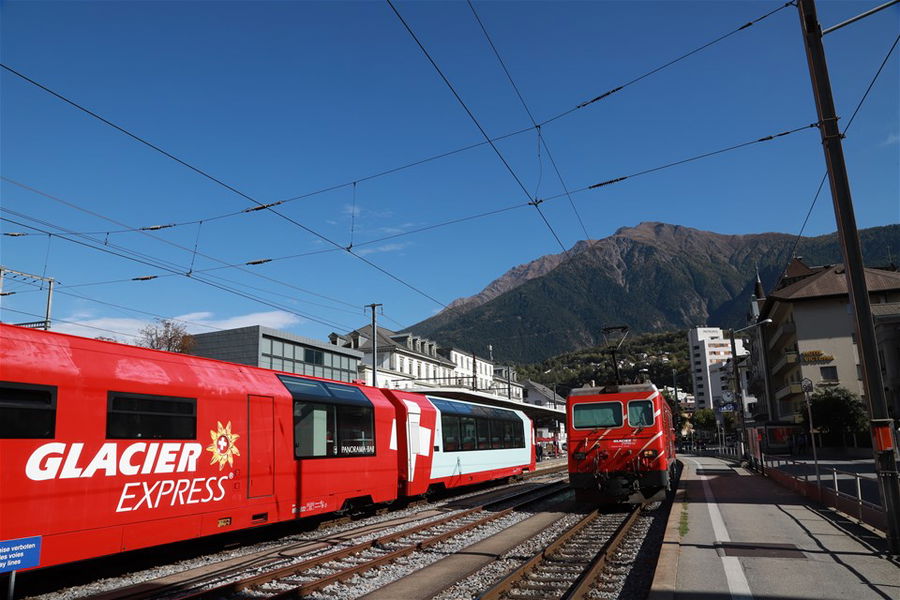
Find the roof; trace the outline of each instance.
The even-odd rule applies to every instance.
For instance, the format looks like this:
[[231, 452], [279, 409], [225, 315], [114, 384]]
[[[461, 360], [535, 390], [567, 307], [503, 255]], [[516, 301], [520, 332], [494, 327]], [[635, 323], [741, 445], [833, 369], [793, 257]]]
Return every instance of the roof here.
[[[784, 301], [793, 301], [832, 296], [848, 295], [848, 291], [845, 270], [841, 264], [832, 267], [824, 268], [769, 294], [769, 298]], [[868, 292], [900, 291], [900, 273], [870, 268], [864, 268]]]
[[[399, 341], [409, 337], [418, 338], [430, 344], [434, 344], [437, 352], [437, 343], [410, 332], [403, 332], [399, 333], [383, 327], [377, 327], [377, 333], [378, 337], [377, 346], [379, 350], [387, 348], [402, 349], [404, 352], [452, 367], [456, 364], [439, 354], [432, 355], [420, 352]], [[372, 325], [368, 324], [344, 335], [337, 335], [338, 339], [348, 342], [354, 333], [365, 339], [359, 346], [359, 350], [363, 352], [372, 352]]]
[[871, 304], [871, 311], [874, 319], [900, 316], [900, 302], [891, 302], [889, 303], [875, 303]]
[[535, 390], [539, 394], [551, 402], [560, 403], [565, 403], [566, 399], [560, 395], [556, 394], [553, 390], [546, 386], [529, 379], [527, 379], [523, 382], [523, 386], [531, 388]]

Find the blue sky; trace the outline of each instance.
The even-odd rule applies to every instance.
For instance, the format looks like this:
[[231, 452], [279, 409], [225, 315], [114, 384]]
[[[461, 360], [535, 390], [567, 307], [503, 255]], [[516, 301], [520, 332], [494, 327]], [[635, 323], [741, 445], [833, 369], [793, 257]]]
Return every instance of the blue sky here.
[[[256, 205], [5, 71], [0, 74], [2, 232], [30, 235], [0, 237], [3, 266], [56, 279], [55, 329], [124, 340], [155, 316], [181, 318], [193, 332], [259, 323], [318, 338], [368, 323], [365, 303], [384, 303], [383, 325], [397, 330], [432, 315], [455, 298], [474, 294], [511, 267], [561, 249], [529, 199], [543, 197], [542, 212], [566, 248], [586, 237], [534, 129], [496, 143], [526, 192], [487, 144], [374, 179], [371, 175], [485, 140], [387, 4], [375, 2], [2, 2], [2, 62], [264, 204], [335, 188], [278, 205], [284, 218], [266, 211], [240, 212]], [[540, 129], [570, 190], [813, 123], [816, 119], [796, 8], [791, 6], [707, 49]], [[477, 2], [473, 4], [534, 116], [541, 123], [779, 7], [779, 2], [670, 2]], [[643, 221], [660, 221], [728, 234], [799, 231], [825, 167], [818, 132], [810, 130], [571, 196], [591, 239]], [[400, 2], [396, 6], [489, 136], [498, 136], [532, 125], [466, 2]], [[900, 222], [900, 85], [896, 50], [849, 131], [844, 145], [860, 228]], [[844, 125], [900, 30], [900, 5], [825, 36], [836, 107]], [[26, 282], [6, 280], [0, 320], [31, 321], [44, 310], [42, 293]], [[819, 20], [827, 28], [882, 2], [819, 2]], [[834, 232], [834, 216], [826, 186], [805, 229], [808, 236]], [[418, 233], [392, 235], [508, 207], [506, 212]], [[120, 230], [185, 222], [153, 233]], [[378, 268], [339, 249], [352, 241], [355, 252]], [[227, 267], [265, 258], [273, 261], [254, 266]]]

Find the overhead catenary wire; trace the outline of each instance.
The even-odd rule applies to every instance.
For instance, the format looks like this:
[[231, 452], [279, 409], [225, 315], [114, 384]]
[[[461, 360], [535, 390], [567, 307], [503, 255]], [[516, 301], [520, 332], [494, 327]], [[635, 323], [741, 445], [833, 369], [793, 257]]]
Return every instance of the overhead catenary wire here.
[[173, 160], [219, 185], [250, 201], [262, 209], [269, 211], [286, 221], [329, 244], [345, 251], [352, 256], [404, 286], [443, 307], [448, 308], [446, 304], [438, 300], [433, 296], [350, 249], [343, 246], [323, 234], [304, 224], [278, 211], [273, 207], [282, 202], [265, 204], [221, 180], [175, 156], [160, 147], [121, 127], [90, 110], [0, 62], [1, 67], [76, 108], [84, 112], [137, 141]]
[[[256, 202], [254, 206], [213, 216], [206, 216], [200, 219], [171, 223], [164, 226], [168, 228], [199, 224], [202, 220], [207, 222], [258, 211], [337, 190], [345, 187], [385, 176], [486, 145], [489, 141], [481, 141], [370, 174], [286, 198], [267, 204]], [[659, 72], [753, 25], [795, 3], [792, 1], [742, 25], [730, 32], [700, 46], [678, 57], [648, 71], [617, 87], [575, 107], [565, 110], [539, 122], [537, 126], [543, 126], [566, 116], [641, 80]], [[144, 144], [183, 164], [184, 162], [132, 133], [85, 108], [6, 64], [0, 63], [0, 67], [78, 109], [83, 111]], [[518, 130], [490, 138], [491, 142], [498, 142], [534, 130], [536, 126], [532, 125]], [[153, 229], [158, 226], [145, 227], [108, 231], [80, 232], [85, 234], [122, 233]], [[189, 165], [185, 165], [194, 170], [201, 171]]]
[[[53, 323], [63, 323], [105, 332], [135, 339], [138, 337], [137, 335], [86, 324], [75, 321], [71, 321], [57, 318], [53, 318]], [[47, 315], [38, 314], [11, 308], [3, 306], [5, 307], [0, 307], [0, 311], [7, 311], [33, 317], [37, 317], [43, 319]]]
[[[784, 132], [765, 136], [752, 140], [665, 164], [572, 190], [568, 193], [580, 193], [643, 175], [743, 148], [783, 137], [789, 134], [804, 130], [816, 126], [812, 125], [800, 127]], [[522, 202], [493, 210], [457, 218], [362, 242], [357, 243], [356, 247], [369, 245], [468, 221], [493, 216], [529, 206], [531, 202]], [[327, 248], [296, 254], [270, 258], [272, 262], [316, 254], [336, 252], [339, 248]], [[246, 261], [203, 269], [194, 272], [198, 273], [207, 272], [245, 265]], [[68, 287], [95, 285], [100, 285], [130, 281], [130, 279], [123, 279], [77, 284]], [[565, 197], [565, 192], [541, 198], [541, 202], [550, 201]], [[174, 272], [161, 277], [176, 276]], [[49, 235], [43, 231], [40, 235]]]
[[[56, 288], [53, 292], [59, 294], [77, 298], [118, 309], [122, 311], [145, 315], [161, 320], [174, 322], [206, 328], [211, 331], [220, 331], [222, 329], [208, 324], [179, 318], [171, 316], [165, 316], [157, 313], [106, 301], [80, 294], [63, 290]], [[31, 283], [31, 287], [37, 287], [37, 283]]]
[[[540, 162], [540, 147], [543, 146], [569, 201], [571, 207], [585, 236], [585, 240], [589, 240], [590, 238], [584, 223], [558, 167], [554, 159], [541, 129], [513, 78], [476, 10], [472, 1], [466, 0], [484, 35], [514, 90], [537, 133], [538, 141], [538, 154]], [[535, 193], [535, 201], [537, 198], [537, 193]]]
[[[850, 118], [841, 133], [842, 137], [846, 134], [866, 100], [887, 63], [900, 41], [900, 35], [898, 35], [892, 44], [869, 83], [865, 91], [858, 102]], [[823, 175], [809, 207], [796, 237], [786, 258], [784, 267], [781, 271], [782, 276], [786, 271], [795, 255], [796, 251], [812, 213], [826, 181], [828, 177], [827, 170]]]
[[[346, 325], [334, 323], [293, 309], [241, 291], [233, 287], [225, 286], [201, 277], [196, 274], [189, 275], [185, 272], [160, 264], [156, 264], [151, 260], [146, 259], [119, 252], [102, 245], [93, 245], [85, 241], [73, 238], [65, 234], [57, 233], [58, 238], [86, 247], [123, 258], [172, 273], [249, 300], [281, 310], [305, 319], [338, 329], [350, 330], [351, 328]], [[40, 228], [4, 217], [4, 220], [35, 230], [40, 230]]]
[[740, 32], [749, 28], [770, 16], [775, 14], [788, 7], [796, 4], [795, 0], [790, 0], [779, 7], [757, 18], [747, 22], [733, 30], [682, 55], [650, 70], [620, 85], [579, 104], [540, 123], [543, 126], [608, 97], [642, 80], [655, 74]]
[[542, 219], [562, 249], [564, 254], [568, 251], [540, 208], [537, 200], [533, 198], [521, 180], [464, 101], [415, 33], [407, 22], [399, 12], [391, 0], [385, 0], [422, 52], [456, 99], [498, 157], [506, 169], [529, 200], [536, 209]]
[[[215, 262], [228, 268], [233, 268], [257, 278], [267, 280], [304, 293], [350, 307], [356, 308], [357, 305], [294, 285], [265, 275], [257, 271], [243, 268], [249, 263], [245, 261], [238, 263], [231, 263], [198, 251], [196, 246], [192, 249], [158, 236], [148, 231], [140, 231], [143, 235], [191, 254], [192, 258], [191, 267], [186, 272], [193, 272], [194, 259], [197, 255]], [[0, 179], [26, 190], [79, 211], [110, 222], [120, 226], [126, 225], [112, 218], [86, 208], [57, 196], [5, 176], [0, 176]], [[74, 232], [66, 232], [70, 235], [85, 235]], [[199, 240], [199, 223], [198, 225], [197, 239]], [[178, 267], [174, 263], [170, 263], [174, 267]], [[203, 272], [203, 269], [196, 272]]]

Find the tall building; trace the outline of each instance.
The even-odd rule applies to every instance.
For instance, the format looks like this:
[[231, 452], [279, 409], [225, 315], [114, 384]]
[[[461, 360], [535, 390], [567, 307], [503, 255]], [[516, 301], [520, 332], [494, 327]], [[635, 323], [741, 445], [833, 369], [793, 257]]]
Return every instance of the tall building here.
[[[724, 337], [723, 329], [710, 327], [694, 328], [688, 331], [691, 371], [694, 387], [695, 409], [718, 409], [732, 401], [725, 392], [730, 390], [730, 379], [721, 369], [732, 356], [730, 338]], [[739, 357], [746, 354], [742, 340], [739, 338], [735, 340], [736, 351]]]

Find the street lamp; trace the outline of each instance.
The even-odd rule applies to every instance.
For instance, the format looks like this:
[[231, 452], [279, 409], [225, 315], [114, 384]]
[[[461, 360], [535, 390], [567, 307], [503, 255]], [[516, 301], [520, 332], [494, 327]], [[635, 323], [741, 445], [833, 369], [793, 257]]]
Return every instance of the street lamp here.
[[811, 407], [810, 394], [813, 390], [813, 382], [808, 378], [803, 378], [801, 382], [801, 388], [804, 393], [808, 415], [810, 439], [812, 446], [817, 486], [821, 487], [819, 465], [817, 457], [817, 452], [814, 434], [814, 428]]
[[733, 375], [733, 392], [739, 408], [741, 433], [740, 448], [740, 456], [743, 458], [745, 454], [745, 444], [747, 440], [746, 424], [744, 416], [744, 402], [740, 387], [737, 362], [737, 358], [735, 338], [735, 334], [744, 331], [772, 323], [772, 319], [768, 318], [748, 326], [737, 330], [731, 329], [730, 333], [731, 355]]

